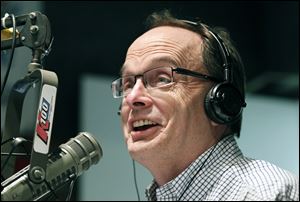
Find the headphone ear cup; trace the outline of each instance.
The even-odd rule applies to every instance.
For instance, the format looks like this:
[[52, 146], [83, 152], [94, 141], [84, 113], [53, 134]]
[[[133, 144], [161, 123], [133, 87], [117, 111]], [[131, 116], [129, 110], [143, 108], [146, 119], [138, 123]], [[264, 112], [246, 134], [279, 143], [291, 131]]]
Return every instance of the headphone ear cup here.
[[243, 106], [244, 108], [245, 104], [243, 97], [240, 93], [238, 89], [234, 87], [231, 83], [225, 82], [216, 85], [211, 88], [207, 94], [204, 101], [205, 109], [206, 113], [211, 120], [217, 123], [222, 124], [230, 124], [236, 121], [240, 118], [242, 112], [242, 108]]

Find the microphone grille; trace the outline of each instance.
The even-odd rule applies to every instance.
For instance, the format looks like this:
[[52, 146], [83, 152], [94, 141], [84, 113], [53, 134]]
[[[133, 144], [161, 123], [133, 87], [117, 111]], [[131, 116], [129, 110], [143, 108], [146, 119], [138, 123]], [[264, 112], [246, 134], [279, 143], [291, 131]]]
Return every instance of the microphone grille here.
[[61, 149], [70, 154], [75, 161], [78, 167], [78, 175], [79, 175], [85, 170], [89, 169], [90, 166], [99, 162], [103, 155], [103, 153], [102, 149], [100, 145], [97, 141], [90, 133], [86, 132], [79, 132], [79, 133], [75, 138], [71, 138], [68, 142], [59, 146]]

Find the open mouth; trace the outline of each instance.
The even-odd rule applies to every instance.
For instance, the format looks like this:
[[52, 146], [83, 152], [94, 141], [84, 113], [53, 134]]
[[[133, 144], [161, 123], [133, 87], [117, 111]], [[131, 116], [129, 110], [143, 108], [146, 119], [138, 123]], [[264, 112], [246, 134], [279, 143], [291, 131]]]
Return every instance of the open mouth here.
[[135, 121], [133, 124], [133, 131], [143, 131], [153, 127], [157, 126], [158, 124], [152, 121], [148, 120], [138, 120], [140, 121]]

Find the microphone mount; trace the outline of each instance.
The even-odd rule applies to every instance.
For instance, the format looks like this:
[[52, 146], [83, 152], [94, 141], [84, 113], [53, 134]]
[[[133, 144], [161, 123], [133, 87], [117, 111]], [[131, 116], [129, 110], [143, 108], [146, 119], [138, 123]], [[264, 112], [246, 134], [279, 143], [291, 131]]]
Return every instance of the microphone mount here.
[[[41, 62], [42, 53], [48, 55], [50, 51], [53, 40], [51, 33], [51, 29], [49, 20], [46, 16], [39, 12], [32, 12], [25, 15], [18, 16], [15, 18], [16, 26], [23, 26], [21, 31], [17, 34], [16, 41], [16, 47], [25, 46], [32, 49], [33, 53], [33, 58], [32, 62], [37, 63]], [[12, 40], [13, 42], [12, 35], [10, 29], [13, 25], [12, 21], [12, 17], [8, 15], [1, 19], [1, 32], [6, 32], [7, 37], [1, 38], [1, 50], [11, 49]]]
[[[3, 134], [1, 134], [1, 142], [4, 138], [9, 139], [20, 133], [20, 129], [23, 106], [24, 100], [27, 93], [30, 89], [36, 90], [39, 96], [39, 101], [36, 101], [35, 105], [38, 105], [35, 110], [36, 116], [35, 128], [34, 132], [32, 150], [28, 175], [29, 179], [34, 183], [41, 183], [45, 178], [52, 130], [58, 80], [56, 73], [45, 70], [41, 63], [44, 56], [49, 54], [53, 41], [50, 24], [48, 17], [37, 11], [31, 13], [15, 17], [8, 15], [1, 19], [1, 35], [6, 36], [1, 38], [1, 50], [11, 49], [12, 45], [15, 40], [15, 47], [25, 46], [32, 50], [32, 57], [31, 61], [28, 65], [28, 73], [24, 78], [17, 81], [13, 86], [8, 98]], [[14, 38], [10, 28], [17, 29], [17, 27], [22, 26], [21, 31], [13, 30], [17, 33]], [[1, 155], [7, 151], [8, 147], [1, 146]]]

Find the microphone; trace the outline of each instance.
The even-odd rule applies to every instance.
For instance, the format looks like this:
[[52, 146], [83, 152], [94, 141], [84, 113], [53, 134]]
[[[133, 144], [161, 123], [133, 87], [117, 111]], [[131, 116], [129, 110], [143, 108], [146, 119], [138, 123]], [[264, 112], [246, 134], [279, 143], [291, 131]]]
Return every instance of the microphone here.
[[[37, 184], [31, 181], [28, 176], [28, 172], [30, 165], [27, 166], [15, 174], [4, 181], [1, 185], [3, 189], [1, 192], [1, 201], [11, 201], [20, 200], [25, 201], [36, 200], [41, 197], [45, 196], [53, 190], [55, 190], [66, 183], [69, 178], [79, 176], [92, 165], [98, 163], [103, 154], [102, 149], [99, 144], [93, 136], [86, 132], [80, 132], [75, 138], [71, 138], [68, 142], [59, 146], [58, 150], [50, 154], [48, 160], [45, 178], [42, 182]], [[40, 173], [34, 173], [37, 175]]]

